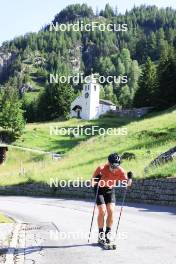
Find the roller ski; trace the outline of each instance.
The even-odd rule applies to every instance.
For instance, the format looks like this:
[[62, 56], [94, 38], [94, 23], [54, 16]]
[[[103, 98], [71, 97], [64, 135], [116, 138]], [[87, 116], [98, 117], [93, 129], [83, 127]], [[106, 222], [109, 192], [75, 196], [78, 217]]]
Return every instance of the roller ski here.
[[117, 248], [116, 244], [115, 244], [112, 242], [108, 243], [105, 243], [104, 245], [104, 249], [107, 250], [116, 250]]
[[100, 245], [103, 249], [108, 250], [116, 250], [117, 246], [116, 248], [116, 244], [113, 243], [115, 242], [113, 242], [109, 239], [108, 238], [104, 239], [103, 237], [99, 236], [98, 241], [98, 245]]
[[112, 236], [111, 232], [109, 232], [107, 233], [106, 231], [105, 236], [105, 240], [104, 249], [109, 250], [116, 250], [116, 248], [117, 248], [115, 243], [114, 242], [113, 240], [112, 242]]
[[104, 232], [100, 232], [98, 236], [98, 244], [99, 246], [104, 247], [104, 246], [106, 242], [104, 234]]
[[116, 250], [117, 248], [116, 244], [112, 243], [114, 242], [106, 243], [106, 241], [104, 240], [98, 240], [98, 245], [105, 250]]

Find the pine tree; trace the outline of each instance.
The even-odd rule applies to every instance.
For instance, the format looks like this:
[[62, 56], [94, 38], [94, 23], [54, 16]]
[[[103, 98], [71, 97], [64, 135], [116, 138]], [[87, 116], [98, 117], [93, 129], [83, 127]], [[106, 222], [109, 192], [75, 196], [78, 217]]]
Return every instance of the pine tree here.
[[25, 123], [23, 115], [22, 105], [19, 99], [18, 93], [17, 92], [15, 88], [7, 86], [7, 87], [4, 88], [3, 92], [1, 92], [1, 98], [0, 117], [0, 126], [7, 131], [11, 131], [14, 136], [19, 136], [21, 135], [25, 125]]
[[73, 91], [71, 87], [67, 84], [63, 84], [57, 83], [59, 84], [49, 84], [43, 94], [41, 94], [39, 101], [39, 115], [40, 119], [44, 120], [48, 120], [62, 117], [67, 118], [69, 117], [70, 110], [70, 106], [73, 99]]
[[101, 86], [100, 89], [100, 99], [105, 99], [105, 92], [103, 86]]
[[123, 63], [119, 57], [118, 59], [117, 72], [117, 76], [120, 75], [124, 75], [125, 73], [125, 67]]
[[114, 95], [113, 92], [113, 87], [110, 85], [105, 85], [104, 89], [105, 93], [105, 99], [108, 100], [113, 101], [114, 97], [112, 96]]
[[109, 57], [101, 57], [99, 63], [99, 71], [101, 75], [105, 76], [114, 75], [115, 71], [115, 69], [114, 65]]
[[122, 87], [121, 90], [120, 95], [118, 99], [118, 100], [120, 104], [123, 108], [127, 108], [131, 107], [132, 103], [130, 90], [128, 86], [129, 85], [126, 85]]
[[176, 105], [176, 56], [173, 50], [170, 50], [166, 56], [165, 52], [160, 59], [159, 65], [158, 67], [159, 85], [156, 93], [155, 102], [157, 106], [157, 108], [162, 109], [166, 109], [169, 107]]
[[147, 106], [153, 106], [154, 97], [156, 92], [158, 83], [157, 82], [157, 76], [156, 67], [152, 62], [150, 58], [148, 58], [146, 62], [142, 71], [142, 73], [139, 79], [139, 87], [135, 95], [134, 101], [134, 105], [138, 107]]
[[123, 50], [122, 48], [122, 51], [120, 55], [121, 60], [123, 63], [125, 67], [125, 73], [128, 74], [129, 74], [130, 70], [131, 62], [130, 52], [129, 50], [124, 48]]
[[106, 4], [105, 9], [105, 10], [100, 12], [100, 15], [106, 17], [106, 18], [113, 17], [114, 16], [114, 12], [112, 7], [108, 4]]

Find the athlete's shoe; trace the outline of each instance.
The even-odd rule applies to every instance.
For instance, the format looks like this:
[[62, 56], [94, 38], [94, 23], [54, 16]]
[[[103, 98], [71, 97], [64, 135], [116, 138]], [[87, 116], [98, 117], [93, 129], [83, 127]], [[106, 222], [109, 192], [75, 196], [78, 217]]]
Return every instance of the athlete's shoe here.
[[109, 232], [105, 234], [105, 240], [106, 244], [111, 244], [112, 242], [112, 236], [111, 232]]
[[98, 236], [98, 243], [101, 244], [105, 244], [106, 240], [105, 239], [105, 233], [104, 232], [100, 232]]

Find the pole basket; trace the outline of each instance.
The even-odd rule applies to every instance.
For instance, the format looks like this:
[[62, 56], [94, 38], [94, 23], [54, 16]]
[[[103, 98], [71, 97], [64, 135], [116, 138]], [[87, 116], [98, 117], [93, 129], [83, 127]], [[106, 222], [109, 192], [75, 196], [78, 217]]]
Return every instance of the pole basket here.
[[8, 151], [8, 147], [6, 146], [0, 146], [0, 165], [4, 163], [6, 159], [6, 155], [7, 157], [6, 152]]

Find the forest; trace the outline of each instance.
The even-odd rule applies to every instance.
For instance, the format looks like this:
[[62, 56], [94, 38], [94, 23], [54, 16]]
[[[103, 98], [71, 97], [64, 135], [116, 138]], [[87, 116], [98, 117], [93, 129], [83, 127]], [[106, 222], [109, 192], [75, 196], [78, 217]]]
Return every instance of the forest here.
[[[70, 105], [73, 99], [80, 94], [83, 84], [74, 82], [67, 84], [49, 82], [50, 74], [59, 74], [61, 76], [75, 75], [80, 72], [85, 76], [95, 73], [107, 77], [110, 75], [119, 77], [128, 76], [128, 83], [105, 83], [101, 84], [101, 98], [114, 102], [118, 108], [122, 109], [136, 107], [151, 106], [157, 110], [166, 109], [176, 104], [176, 10], [169, 8], [164, 8], [160, 9], [155, 6], [147, 6], [143, 5], [132, 9], [124, 14], [119, 13], [118, 8], [106, 4], [104, 10], [97, 10], [95, 14], [92, 8], [84, 4], [76, 4], [68, 6], [57, 14], [51, 23], [55, 24], [72, 23], [77, 23], [78, 21], [83, 24], [94, 22], [101, 24], [127, 24], [128, 30], [122, 31], [101, 31], [97, 29], [93, 31], [49, 31], [50, 24], [46, 25], [36, 33], [27, 33], [23, 36], [17, 37], [10, 41], [5, 41], [0, 48], [0, 56], [9, 54], [10, 58], [6, 62], [0, 72], [0, 126], [5, 129], [9, 128], [15, 133], [20, 134], [26, 122], [43, 121], [58, 118], [69, 118]], [[11, 110], [15, 108], [15, 113]]]

